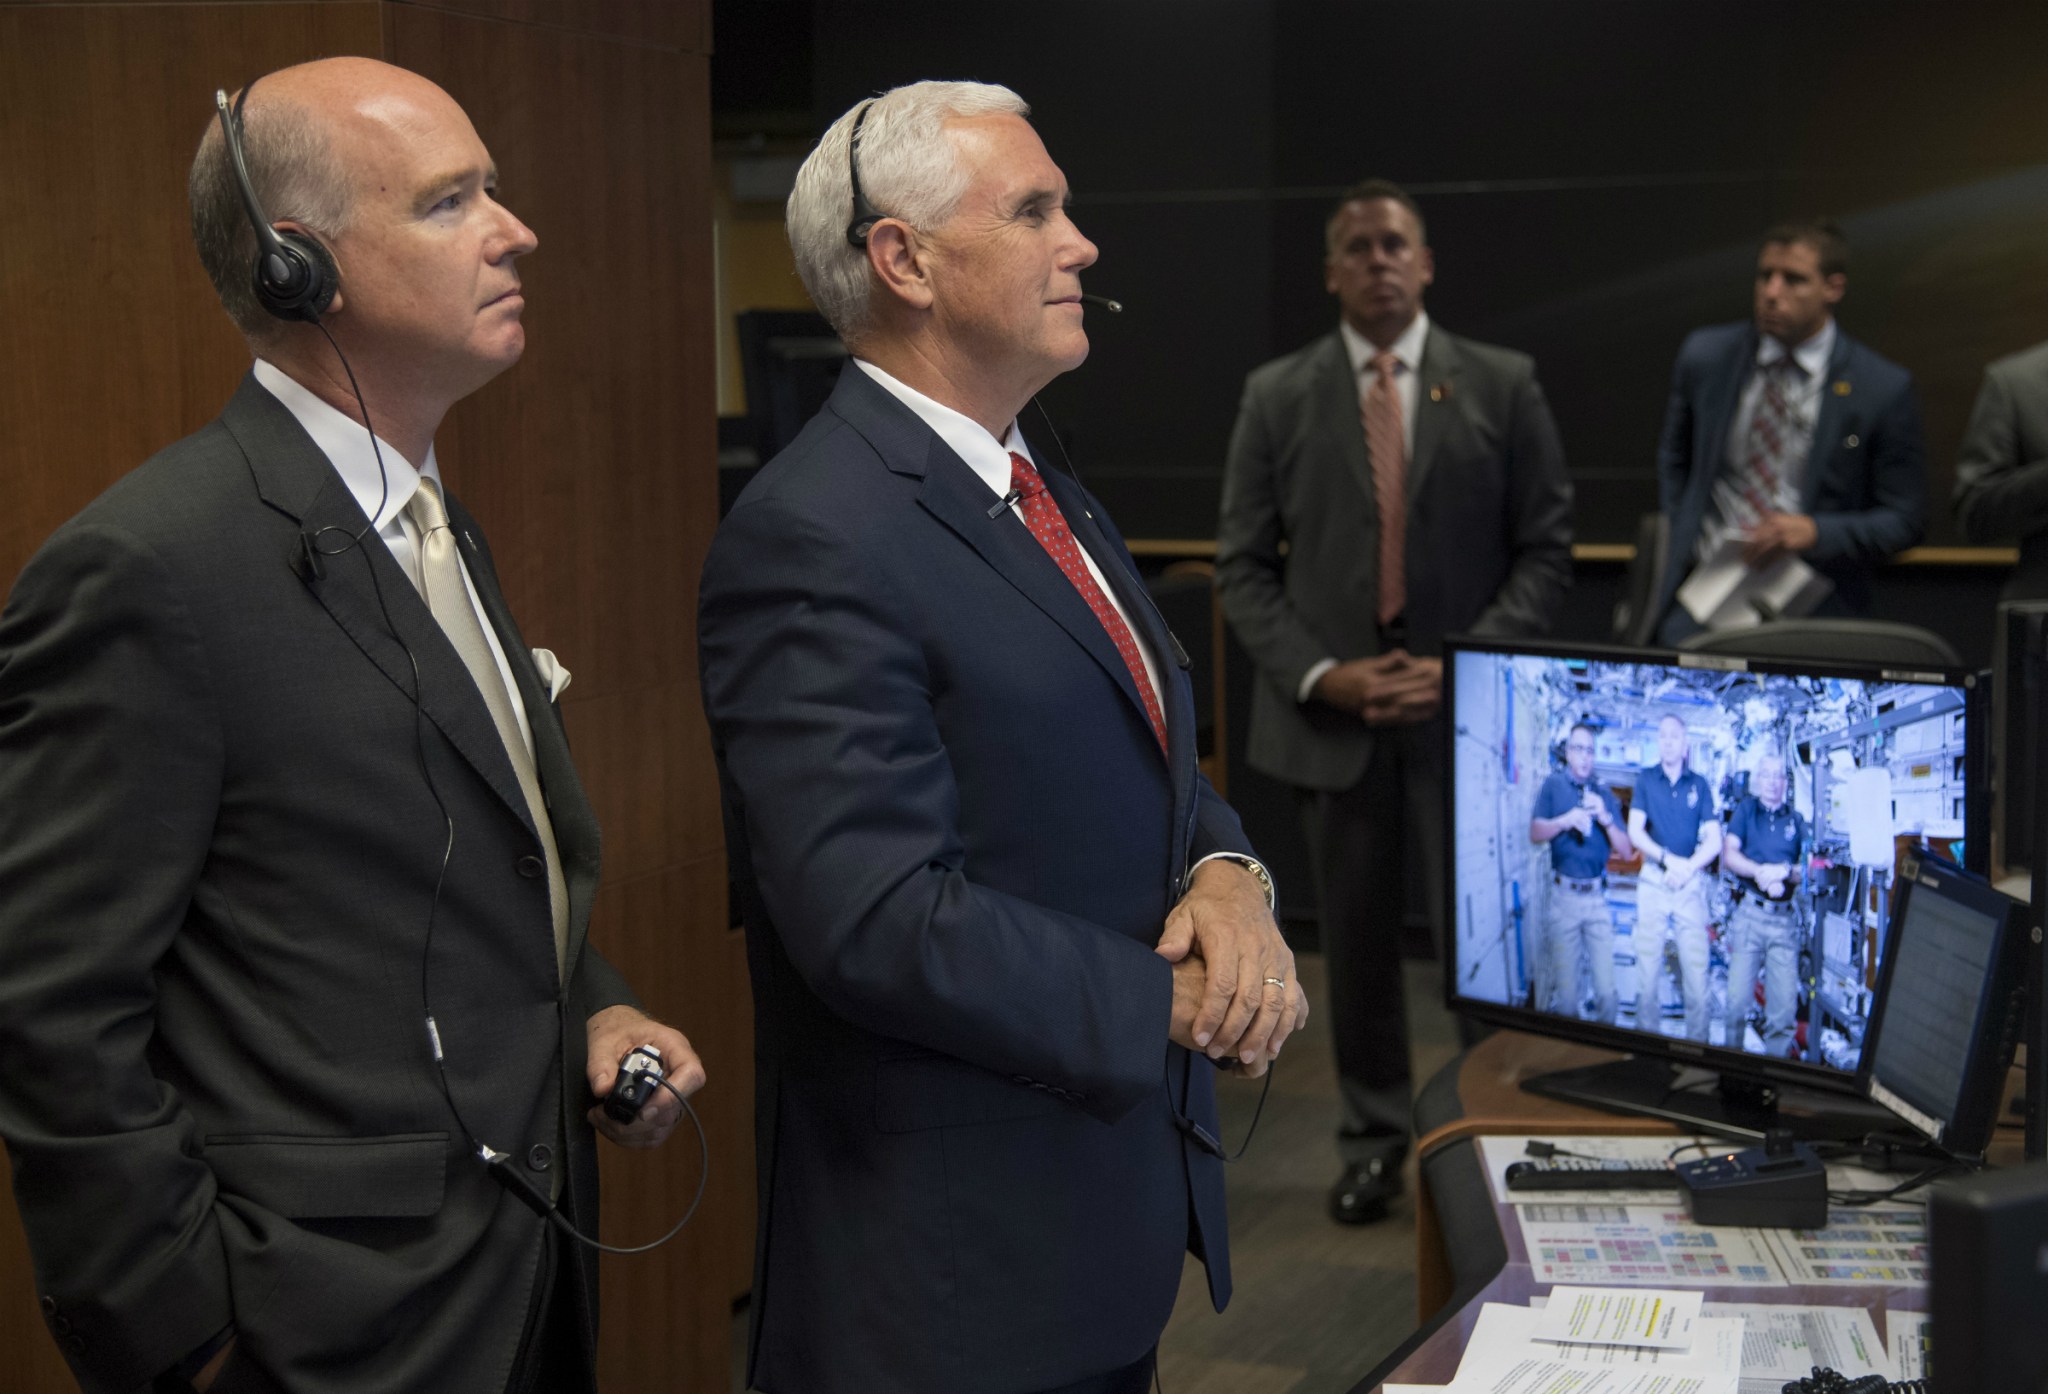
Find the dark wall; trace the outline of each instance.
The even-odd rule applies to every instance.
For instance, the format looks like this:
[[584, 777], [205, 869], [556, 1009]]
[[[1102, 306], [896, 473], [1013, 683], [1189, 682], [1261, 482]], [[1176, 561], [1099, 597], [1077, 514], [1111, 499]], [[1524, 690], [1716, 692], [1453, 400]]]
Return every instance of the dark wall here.
[[1938, 506], [1930, 541], [1955, 541], [1945, 506], [1953, 452], [1985, 361], [2048, 336], [2048, 109], [2038, 99], [2039, 56], [2048, 50], [2048, 6], [1856, 0], [1349, 0], [1136, 0], [1015, 4], [896, 0], [879, 24], [871, 7], [822, 0], [813, 7], [815, 110], [822, 124], [866, 93], [920, 77], [976, 77], [1016, 87], [1075, 189], [1077, 219], [1103, 251], [1088, 286], [1129, 302], [1123, 317], [1092, 316], [1093, 359], [1044, 395], [1075, 441], [1083, 470], [1132, 536], [1209, 537], [1218, 473], [1244, 372], [1334, 324], [1320, 274], [1322, 220], [1337, 189], [1370, 173], [1404, 181], [1424, 203], [1440, 274], [1429, 308], [1446, 327], [1536, 353], [1580, 485], [1580, 540], [1629, 541], [1635, 515], [1654, 505], [1652, 461], [1671, 357], [1691, 326], [1746, 316], [1755, 235], [1777, 217], [1820, 211], [1843, 219], [1854, 248], [1844, 327], [1920, 376]]

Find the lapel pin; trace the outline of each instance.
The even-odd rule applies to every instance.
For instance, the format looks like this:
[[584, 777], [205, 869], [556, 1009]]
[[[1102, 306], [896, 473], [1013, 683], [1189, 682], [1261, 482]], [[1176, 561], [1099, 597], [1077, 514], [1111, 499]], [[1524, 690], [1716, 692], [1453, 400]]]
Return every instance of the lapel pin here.
[[1851, 394], [1852, 388], [1850, 382], [1846, 380], [1837, 380], [1832, 385], [1832, 392], [1839, 397], [1845, 397]]
[[1852, 433], [1846, 437], [1844, 443], [1845, 447], [1852, 450], [1857, 448], [1860, 444], [1860, 437], [1856, 434]]
[[1448, 381], [1431, 386], [1429, 395], [1431, 401], [1440, 403], [1449, 400], [1452, 395], [1452, 386]]

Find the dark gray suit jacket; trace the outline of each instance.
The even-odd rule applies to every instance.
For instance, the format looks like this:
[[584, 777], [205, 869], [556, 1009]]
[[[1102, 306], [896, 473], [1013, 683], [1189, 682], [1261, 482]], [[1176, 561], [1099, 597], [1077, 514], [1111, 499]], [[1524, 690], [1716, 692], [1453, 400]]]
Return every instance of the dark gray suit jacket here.
[[[1218, 580], [1229, 621], [1259, 668], [1247, 743], [1252, 766], [1301, 787], [1340, 791], [1359, 780], [1370, 756], [1373, 733], [1355, 717], [1295, 696], [1308, 670], [1325, 657], [1345, 660], [1377, 654], [1378, 519], [1357, 390], [1341, 335], [1335, 331], [1249, 375], [1227, 457], [1218, 534]], [[1407, 491], [1405, 559], [1409, 648], [1433, 656], [1447, 634], [1533, 635], [1547, 630], [1570, 579], [1572, 489], [1555, 425], [1527, 355], [1453, 336], [1432, 324], [1422, 355]]]
[[[85, 1391], [127, 1394], [234, 1320], [240, 1339], [216, 1389], [503, 1391], [543, 1251], [541, 1222], [486, 1177], [463, 1129], [524, 1160], [569, 1118], [568, 1192], [589, 1226], [597, 1197], [584, 1072], [585, 1018], [628, 992], [583, 938], [598, 877], [597, 829], [571, 766], [562, 727], [502, 598], [476, 523], [451, 500], [458, 543], [521, 687], [564, 864], [571, 906], [570, 987], [559, 991], [542, 850], [491, 717], [459, 658], [377, 535], [325, 560], [320, 578], [294, 567], [306, 532], [333, 548], [366, 525], [352, 496], [288, 411], [250, 377], [218, 420], [145, 463], [56, 532], [23, 572], [0, 620], [0, 1115], [46, 1317]], [[430, 993], [459, 1122], [442, 1094], [423, 1021]], [[455, 827], [428, 951], [428, 919], [446, 836], [436, 794]]]
[[1960, 448], [1952, 503], [1967, 540], [1978, 545], [2018, 537], [2021, 555], [2005, 586], [2003, 600], [2048, 598], [2048, 342], [1996, 361], [1988, 366]]

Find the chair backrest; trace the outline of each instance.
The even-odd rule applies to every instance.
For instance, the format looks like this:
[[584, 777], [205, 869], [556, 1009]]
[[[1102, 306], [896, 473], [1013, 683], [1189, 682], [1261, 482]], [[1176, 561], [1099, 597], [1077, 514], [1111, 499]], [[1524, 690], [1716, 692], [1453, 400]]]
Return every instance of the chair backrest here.
[[[1147, 582], [1147, 588], [1170, 628], [1187, 653], [1196, 718], [1197, 749], [1203, 768], [1220, 794], [1227, 791], [1225, 761], [1227, 730], [1222, 664], [1224, 652], [1222, 612], [1214, 589], [1214, 566], [1205, 560], [1175, 562]], [[1172, 655], [1160, 655], [1161, 660], [1172, 661]]]
[[1667, 559], [1669, 526], [1667, 515], [1660, 512], [1640, 515], [1635, 543], [1635, 554], [1627, 573], [1625, 594], [1615, 607], [1612, 630], [1615, 641], [1633, 646], [1642, 646], [1651, 642], [1659, 616], [1652, 611]]
[[1959, 668], [1962, 662], [1956, 650], [1937, 633], [1915, 626], [1880, 620], [1846, 619], [1802, 619], [1765, 623], [1750, 628], [1712, 631], [1691, 636], [1679, 645], [1683, 650], [1752, 657], [1910, 663]]

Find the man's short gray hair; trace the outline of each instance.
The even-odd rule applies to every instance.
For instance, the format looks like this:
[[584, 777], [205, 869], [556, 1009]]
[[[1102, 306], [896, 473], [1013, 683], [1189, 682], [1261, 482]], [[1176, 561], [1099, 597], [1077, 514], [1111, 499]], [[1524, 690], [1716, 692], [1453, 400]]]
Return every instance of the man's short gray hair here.
[[[353, 187], [319, 120], [294, 103], [267, 101], [248, 109], [241, 141], [252, 184], [265, 214], [272, 222], [295, 220], [329, 240], [345, 229], [353, 211]], [[251, 340], [268, 337], [283, 325], [263, 308], [251, 284], [257, 246], [217, 118], [208, 124], [189, 172], [188, 187], [192, 231], [199, 257], [231, 320]]]
[[[875, 208], [924, 232], [943, 225], [955, 212], [969, 185], [969, 175], [945, 129], [947, 121], [995, 115], [1028, 116], [1029, 106], [1006, 86], [973, 82], [921, 81], [892, 89], [868, 104], [858, 150], [861, 190]], [[833, 122], [800, 169], [786, 208], [787, 231], [800, 277], [818, 309], [849, 344], [869, 329], [872, 274], [864, 250], [849, 245], [844, 234], [853, 217], [847, 143], [862, 108], [859, 104]]]

